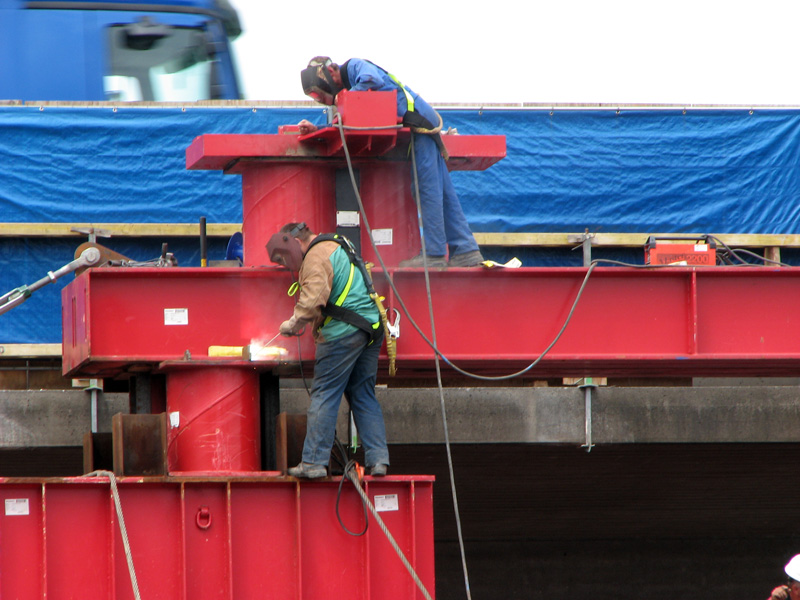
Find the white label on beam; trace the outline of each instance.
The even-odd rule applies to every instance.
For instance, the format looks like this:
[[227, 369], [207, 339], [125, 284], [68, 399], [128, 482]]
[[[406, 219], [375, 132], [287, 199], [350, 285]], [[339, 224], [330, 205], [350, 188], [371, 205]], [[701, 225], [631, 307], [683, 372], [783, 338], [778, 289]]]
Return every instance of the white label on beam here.
[[164, 308], [164, 325], [188, 325], [188, 308]]
[[360, 213], [357, 211], [337, 211], [337, 227], [356, 227], [360, 226]]
[[29, 501], [26, 497], [22, 499], [5, 499], [5, 516], [22, 516], [30, 514], [29, 505]]
[[376, 495], [374, 498], [374, 505], [377, 512], [398, 511], [399, 507], [398, 494], [392, 494], [390, 495]]
[[373, 242], [377, 245], [392, 245], [393, 241], [393, 229], [373, 229], [372, 232]]

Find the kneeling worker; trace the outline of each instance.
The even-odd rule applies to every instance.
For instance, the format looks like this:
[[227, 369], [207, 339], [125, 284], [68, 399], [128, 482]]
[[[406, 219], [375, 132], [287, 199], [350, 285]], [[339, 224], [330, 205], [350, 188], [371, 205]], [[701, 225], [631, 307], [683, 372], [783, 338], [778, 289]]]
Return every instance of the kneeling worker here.
[[342, 395], [347, 397], [365, 452], [365, 462], [371, 476], [386, 475], [389, 459], [383, 415], [375, 394], [378, 357], [384, 333], [377, 307], [369, 295], [367, 284], [348, 243], [339, 236], [314, 234], [304, 223], [289, 223], [280, 229], [280, 242], [296, 255], [293, 259], [276, 261], [293, 270], [299, 269], [299, 296], [292, 316], [281, 324], [280, 331], [285, 336], [299, 335], [306, 326], [310, 327], [316, 343], [316, 354], [310, 406], [307, 415], [307, 428], [301, 463], [287, 471], [294, 477], [317, 478], [326, 476], [335, 435], [336, 424]]

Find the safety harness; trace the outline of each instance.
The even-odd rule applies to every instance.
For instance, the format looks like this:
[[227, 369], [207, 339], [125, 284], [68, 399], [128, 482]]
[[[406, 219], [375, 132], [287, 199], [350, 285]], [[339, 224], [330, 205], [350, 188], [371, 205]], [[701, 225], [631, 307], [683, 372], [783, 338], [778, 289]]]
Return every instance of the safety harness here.
[[[325, 318], [323, 325], [334, 319], [350, 324], [366, 332], [370, 337], [370, 344], [381, 339], [384, 332], [381, 328], [382, 323], [386, 329], [387, 320], [385, 308], [383, 307], [381, 299], [375, 291], [371, 278], [362, 259], [357, 253], [351, 242], [346, 237], [336, 234], [319, 234], [308, 246], [307, 252], [316, 244], [326, 241], [332, 241], [338, 243], [346, 253], [350, 262], [350, 267], [348, 279], [343, 290], [337, 299], [332, 303], [330, 299], [322, 309], [322, 313]], [[371, 323], [363, 316], [352, 310], [342, 306], [351, 289], [354, 280], [356, 267], [361, 273], [370, 298], [376, 303], [380, 317], [379, 321]]]

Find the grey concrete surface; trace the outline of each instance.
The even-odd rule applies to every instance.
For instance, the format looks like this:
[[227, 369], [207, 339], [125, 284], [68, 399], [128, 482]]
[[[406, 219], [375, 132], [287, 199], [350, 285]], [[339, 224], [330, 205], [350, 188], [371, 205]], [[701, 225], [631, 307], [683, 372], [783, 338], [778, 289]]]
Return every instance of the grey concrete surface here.
[[[706, 387], [625, 388], [599, 387], [592, 392], [592, 443], [664, 443], [777, 442], [800, 441], [800, 386], [745, 387]], [[585, 392], [578, 388], [448, 388], [443, 391], [450, 440], [454, 443], [558, 443], [581, 444], [585, 443]], [[389, 443], [438, 443], [444, 440], [440, 395], [437, 389], [389, 389], [379, 387], [377, 391], [385, 416]], [[282, 391], [282, 410], [289, 412], [304, 412], [309, 404], [305, 390], [288, 389]], [[340, 425], [345, 420], [340, 412]]]
[[[591, 429], [593, 443], [716, 443], [739, 442], [800, 442], [800, 386], [780, 386], [597, 388], [592, 391]], [[585, 397], [582, 388], [447, 388], [443, 391], [450, 440], [454, 443], [585, 443]], [[0, 391], [0, 447], [61, 446], [80, 445], [83, 434], [91, 429], [90, 394], [85, 391]], [[377, 393], [385, 414], [388, 442], [397, 444], [440, 443], [445, 439], [439, 391], [434, 388], [390, 389], [378, 386]], [[128, 394], [99, 394], [99, 431], [109, 431], [111, 415], [128, 411]], [[304, 414], [310, 401], [304, 388], [289, 387], [281, 390], [281, 411]], [[346, 405], [343, 401], [339, 421], [340, 438], [346, 438]]]
[[[0, 448], [50, 446], [81, 446], [84, 433], [91, 431], [91, 394], [83, 390], [49, 390], [47, 391], [0, 391]], [[129, 403], [127, 394], [98, 392], [98, 431], [111, 431], [111, 416], [119, 412], [128, 412]]]

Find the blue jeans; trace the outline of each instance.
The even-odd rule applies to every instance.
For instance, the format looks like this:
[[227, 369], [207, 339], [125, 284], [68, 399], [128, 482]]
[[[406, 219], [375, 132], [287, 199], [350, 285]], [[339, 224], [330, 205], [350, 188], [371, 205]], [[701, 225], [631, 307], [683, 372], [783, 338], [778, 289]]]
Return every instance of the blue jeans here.
[[347, 398], [365, 451], [366, 466], [371, 467], [378, 464], [389, 464], [389, 458], [383, 413], [375, 395], [375, 387], [380, 341], [368, 345], [369, 339], [366, 333], [359, 330], [353, 334], [317, 344], [311, 400], [307, 416], [307, 429], [302, 458], [305, 463], [327, 465], [335, 438], [338, 412], [343, 393]]
[[[449, 247], [450, 257], [479, 249], [462, 209], [461, 204], [451, 180], [447, 166], [434, 140], [430, 135], [414, 134], [414, 146], [419, 185], [419, 192], [426, 249], [427, 254], [431, 256], [445, 256]], [[412, 190], [414, 189], [413, 168], [412, 164]]]

